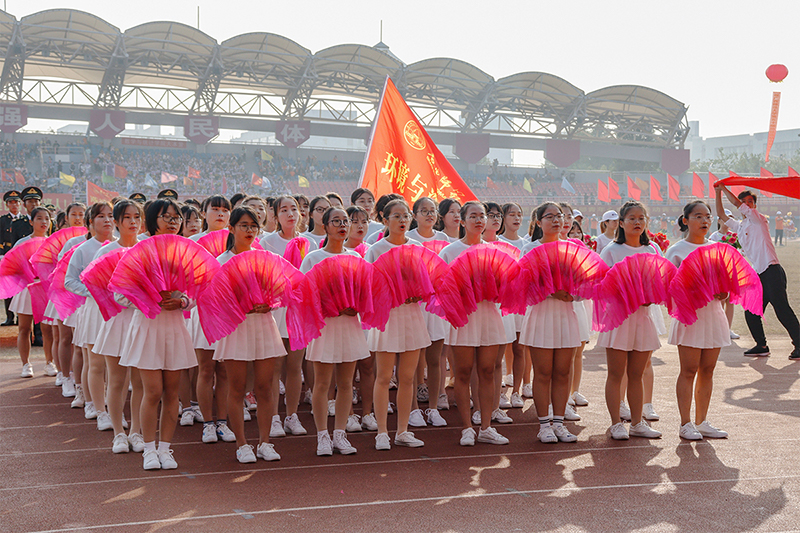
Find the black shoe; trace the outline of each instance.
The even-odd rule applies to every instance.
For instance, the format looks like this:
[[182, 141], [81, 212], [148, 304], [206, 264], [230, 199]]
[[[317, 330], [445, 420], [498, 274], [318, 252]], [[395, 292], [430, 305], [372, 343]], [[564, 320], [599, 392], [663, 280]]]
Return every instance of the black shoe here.
[[12, 316], [8, 318], [7, 317], [6, 321], [1, 324], [0, 325], [1, 326], [5, 327], [6, 326], [14, 326], [15, 324], [13, 316]]
[[34, 337], [33, 341], [31, 345], [37, 347], [41, 347], [43, 346], [43, 342], [42, 337]]
[[770, 352], [768, 346], [764, 345], [765, 346], [756, 346], [744, 352], [744, 356], [755, 357], [762, 357], [769, 356]]
[[800, 360], [800, 348], [795, 348], [788, 358], [791, 360]]

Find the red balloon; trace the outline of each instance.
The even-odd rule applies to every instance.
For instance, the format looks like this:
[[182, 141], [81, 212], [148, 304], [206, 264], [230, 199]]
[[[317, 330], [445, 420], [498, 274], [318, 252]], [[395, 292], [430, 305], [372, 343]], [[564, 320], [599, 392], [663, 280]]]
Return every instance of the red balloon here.
[[774, 64], [769, 66], [766, 70], [766, 75], [771, 82], [782, 82], [786, 78], [788, 74], [788, 70], [786, 66], [781, 64]]

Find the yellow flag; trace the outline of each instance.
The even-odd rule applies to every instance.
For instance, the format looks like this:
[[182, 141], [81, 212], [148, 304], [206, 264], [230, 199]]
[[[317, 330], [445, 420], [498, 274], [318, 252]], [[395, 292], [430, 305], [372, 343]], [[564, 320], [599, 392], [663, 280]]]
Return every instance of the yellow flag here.
[[531, 192], [532, 194], [532, 188], [528, 179], [526, 178], [524, 178], [523, 188], [528, 192]]
[[273, 160], [273, 156], [272, 156], [266, 152], [262, 149], [261, 152], [261, 159], [264, 161], [271, 161]]
[[299, 187], [306, 188], [310, 187], [310, 183], [309, 182], [305, 177], [299, 175], [298, 179], [298, 183]]
[[58, 174], [60, 178], [60, 183], [67, 186], [71, 186], [75, 183], [76, 179], [75, 177], [62, 172]]

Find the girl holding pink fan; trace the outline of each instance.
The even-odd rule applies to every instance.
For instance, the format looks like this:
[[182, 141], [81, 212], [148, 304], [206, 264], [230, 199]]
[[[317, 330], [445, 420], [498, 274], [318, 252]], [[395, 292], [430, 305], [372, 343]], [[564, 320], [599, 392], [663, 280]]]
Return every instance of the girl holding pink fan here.
[[[325, 319], [321, 334], [307, 345], [306, 359], [313, 363], [315, 377], [312, 400], [312, 407], [317, 433], [317, 456], [332, 455], [334, 451], [345, 455], [356, 453], [357, 449], [350, 444], [345, 431], [352, 402], [352, 384], [357, 360], [369, 358], [369, 350], [356, 310], [346, 309], [338, 316]], [[310, 252], [303, 261], [299, 271], [305, 274], [323, 260], [343, 254], [352, 255], [363, 261], [358, 253], [344, 248], [350, 223], [349, 217], [343, 209], [329, 208], [323, 215], [322, 222], [327, 234], [326, 244], [324, 248]], [[336, 384], [335, 416], [333, 440], [327, 430], [328, 402], [328, 390], [334, 377]]]
[[[491, 425], [495, 395], [494, 371], [498, 357], [502, 356], [498, 348], [506, 343], [505, 330], [500, 312], [495, 304], [487, 300], [477, 302], [477, 309], [467, 317], [467, 323], [462, 327], [457, 328], [451, 325], [449, 329], [447, 344], [451, 346], [454, 360], [455, 394], [458, 408], [462, 421], [462, 430], [460, 442], [461, 446], [473, 446], [476, 441], [491, 444], [508, 444], [508, 439], [498, 433]], [[482, 234], [486, 226], [487, 220], [485, 208], [480, 202], [471, 201], [465, 203], [457, 217], [464, 230], [464, 237], [443, 248], [439, 255], [448, 264], [455, 262], [458, 257], [472, 247], [482, 243]], [[480, 431], [477, 435], [471, 425], [470, 402], [470, 377], [476, 363], [479, 381], [478, 394], [481, 416]], [[448, 207], [455, 206], [457, 202], [449, 202]], [[440, 203], [440, 212], [445, 202]], [[446, 217], [452, 215], [446, 210]]]
[[[287, 355], [284, 361], [279, 363], [279, 367], [275, 372], [273, 392], [274, 407], [272, 417], [270, 437], [284, 437], [287, 432], [293, 435], [305, 435], [307, 432], [300, 422], [297, 414], [303, 382], [302, 371], [304, 348], [292, 350], [290, 346], [289, 335], [286, 325], [286, 308], [274, 309], [272, 314], [278, 326]], [[287, 247], [294, 247], [298, 242], [293, 240], [299, 238], [305, 242], [307, 251], [310, 246], [305, 238], [299, 237], [297, 225], [301, 218], [300, 206], [295, 198], [287, 195], [277, 197], [273, 203], [273, 212], [276, 222], [276, 231], [269, 234], [260, 241], [262, 248], [287, 259]], [[278, 412], [280, 364], [285, 364], [286, 376], [285, 389], [286, 417], [282, 425]], [[305, 372], [306, 384], [310, 391], [313, 384], [313, 372]], [[296, 268], [301, 266], [295, 263]]]
[[[569, 392], [569, 376], [575, 348], [580, 346], [580, 334], [572, 296], [563, 290], [557, 290], [538, 303], [527, 307], [520, 336], [520, 343], [528, 347], [533, 366], [534, 383], [533, 388], [534, 401], [540, 425], [538, 437], [542, 443], [575, 442], [578, 438], [563, 425]], [[526, 256], [541, 245], [552, 243], [557, 243], [564, 226], [564, 208], [552, 202], [545, 202], [534, 211], [536, 223], [531, 243], [526, 246], [523, 252]], [[552, 419], [548, 412], [552, 404]]]
[[448, 198], [441, 201], [438, 206], [439, 218], [435, 228], [447, 235], [447, 239], [452, 243], [464, 237], [464, 231], [461, 223], [462, 219], [461, 215], [462, 209], [462, 204], [457, 200]]
[[92, 352], [100, 327], [104, 321], [96, 302], [80, 278], [80, 275], [93, 259], [104, 243], [114, 240], [114, 229], [113, 208], [109, 202], [98, 202], [91, 206], [89, 213], [90, 227], [94, 237], [78, 246], [70, 259], [63, 286], [69, 291], [87, 299], [79, 315], [72, 342], [82, 349], [85, 381], [89, 390], [84, 389], [85, 402], [84, 411], [87, 419], [97, 419], [97, 427], [100, 431], [113, 429], [112, 421], [106, 410], [105, 399], [105, 361], [103, 356]]
[[[25, 378], [34, 377], [33, 368], [29, 360], [31, 345], [31, 335], [33, 327], [33, 312], [31, 296], [29, 291], [26, 287], [12, 297], [8, 310], [18, 315], [18, 330], [17, 347], [23, 365], [21, 377]], [[17, 241], [12, 249], [16, 248], [33, 239], [41, 240], [40, 244], [43, 243], [51, 224], [50, 212], [45, 207], [35, 207], [30, 214], [33, 230], [32, 234]], [[24, 259], [26, 264], [28, 259]]]
[[[286, 354], [277, 325], [267, 305], [256, 305], [234, 332], [218, 341], [214, 359], [224, 363], [229, 382], [227, 402], [231, 428], [236, 438], [237, 447], [236, 458], [241, 463], [253, 463], [259, 457], [267, 461], [280, 460], [280, 456], [269, 441], [274, 395], [272, 390], [277, 360]], [[237, 207], [232, 213], [229, 227], [232, 237], [229, 241], [228, 250], [216, 259], [223, 265], [240, 253], [249, 251], [260, 229], [259, 217], [251, 207]], [[261, 416], [257, 416], [259, 429], [259, 443], [254, 454], [253, 447], [246, 442], [242, 406], [245, 395], [248, 362], [252, 362], [254, 371], [254, 388]]]
[[[369, 350], [376, 353], [376, 378], [374, 392], [375, 411], [378, 425], [378, 433], [375, 439], [376, 450], [389, 450], [391, 446], [387, 428], [387, 416], [389, 400], [389, 389], [396, 358], [398, 387], [397, 392], [397, 431], [394, 442], [398, 446], [420, 447], [425, 444], [407, 429], [414, 395], [414, 379], [419, 359], [420, 350], [430, 345], [430, 340], [420, 306], [414, 298], [402, 305], [391, 309], [385, 331], [370, 329], [367, 336]], [[405, 200], [393, 200], [384, 207], [382, 217], [387, 223], [388, 235], [371, 246], [365, 257], [368, 262], [373, 263], [384, 253], [401, 246], [420, 244], [406, 236], [412, 217]], [[391, 283], [397, 280], [387, 280]]]
[[[608, 410], [612, 420], [611, 437], [616, 440], [626, 440], [631, 436], [647, 438], [659, 438], [662, 433], [650, 427], [642, 417], [644, 391], [643, 386], [643, 374], [653, 351], [660, 347], [657, 329], [650, 315], [648, 305], [642, 305], [616, 328], [599, 334], [597, 346], [606, 348], [608, 371], [605, 393]], [[628, 201], [620, 209], [616, 239], [602, 250], [601, 257], [610, 267], [630, 256], [638, 254], [661, 254], [657, 247], [651, 246], [646, 232], [648, 221], [646, 209], [640, 202]], [[630, 433], [620, 419], [621, 385], [627, 373], [627, 393], [631, 415]]]
[[[131, 430], [129, 436], [125, 434], [123, 426], [123, 410], [128, 391], [128, 368], [120, 365], [120, 357], [128, 328], [134, 313], [134, 308], [128, 306], [107, 321], [102, 320], [90, 358], [103, 357], [108, 374], [107, 393], [107, 411], [111, 421], [115, 435], [112, 444], [112, 453], [126, 453], [131, 449], [136, 452], [142, 452], [144, 448], [144, 441], [141, 433], [140, 410], [143, 393], [141, 378], [138, 369], [130, 368], [130, 381], [132, 385], [131, 406]], [[92, 265], [97, 265], [99, 259], [114, 252], [130, 248], [137, 244], [139, 232], [143, 225], [144, 214], [139, 203], [131, 200], [121, 200], [114, 206], [113, 213], [114, 222], [119, 233], [119, 240], [103, 246], [97, 251], [90, 266], [83, 272], [87, 275], [91, 273]], [[94, 290], [89, 280], [82, 276], [84, 283], [90, 291]], [[90, 372], [90, 384], [94, 389], [94, 365]]]
[[332, 206], [329, 200], [326, 196], [316, 196], [309, 202], [309, 218], [308, 231], [302, 234], [309, 242], [313, 244], [312, 249], [318, 249], [326, 236], [324, 227], [321, 222], [323, 213]]
[[[178, 416], [178, 395], [182, 370], [196, 366], [197, 360], [183, 314], [193, 304], [186, 295], [177, 291], [168, 292], [164, 291], [158, 304], [160, 311], [153, 319], [149, 319], [137, 308], [131, 321], [120, 358], [120, 365], [139, 369], [143, 387], [143, 396], [140, 411], [140, 419], [144, 443], [143, 466], [145, 470], [164, 469], [176, 469], [177, 465], [170, 447]], [[157, 199], [148, 206], [145, 216], [145, 223], [150, 236], [177, 235], [182, 227], [182, 218], [179, 205], [172, 199]], [[117, 293], [116, 298], [120, 303], [129, 307], [134, 304], [125, 297]], [[156, 435], [159, 424], [159, 403], [161, 407], [158, 450], [156, 448]], [[151, 241], [147, 239], [142, 245]]]
[[221, 195], [212, 195], [204, 200], [202, 208], [204, 215], [202, 222], [202, 232], [193, 235], [189, 238], [195, 242], [200, 238], [210, 233], [227, 228], [231, 210], [231, 204], [229, 200]]
[[[689, 440], [699, 440], [704, 437], [725, 438], [727, 433], [712, 426], [706, 421], [713, 385], [713, 374], [721, 348], [731, 344], [728, 322], [722, 303], [727, 298], [728, 294], [718, 294], [707, 305], [696, 311], [697, 321], [689, 326], [673, 318], [669, 332], [668, 344], [677, 345], [680, 361], [680, 372], [676, 385], [677, 400], [681, 418], [680, 437]], [[715, 244], [705, 239], [713, 219], [709, 206], [703, 200], [696, 200], [685, 205], [681, 216], [678, 221], [681, 232], [688, 232], [686, 238], [671, 246], [666, 253], [666, 258], [678, 267], [694, 251], [701, 247]], [[691, 408], [693, 394], [695, 398], [695, 424], [691, 419]], [[694, 283], [703, 284], [706, 280], [696, 279]]]

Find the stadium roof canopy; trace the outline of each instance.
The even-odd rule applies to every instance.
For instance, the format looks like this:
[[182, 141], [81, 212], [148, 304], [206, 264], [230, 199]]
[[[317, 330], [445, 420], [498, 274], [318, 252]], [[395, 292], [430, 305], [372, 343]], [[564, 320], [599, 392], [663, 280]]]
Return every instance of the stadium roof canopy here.
[[3, 60], [0, 99], [49, 105], [77, 105], [139, 111], [207, 113], [277, 119], [296, 119], [363, 124], [371, 121], [386, 76], [390, 77], [426, 126], [451, 131], [587, 140], [658, 147], [681, 147], [688, 132], [685, 104], [652, 88], [629, 85], [608, 87], [587, 93], [556, 75], [539, 72], [523, 72], [499, 79], [464, 61], [451, 58], [432, 58], [405, 65], [383, 45], [340, 44], [314, 53], [288, 38], [270, 33], [247, 33], [220, 42], [197, 29], [177, 22], [159, 21], [145, 23], [123, 31], [93, 14], [71, 9], [52, 9], [17, 18], [0, 10], [0, 56]]

